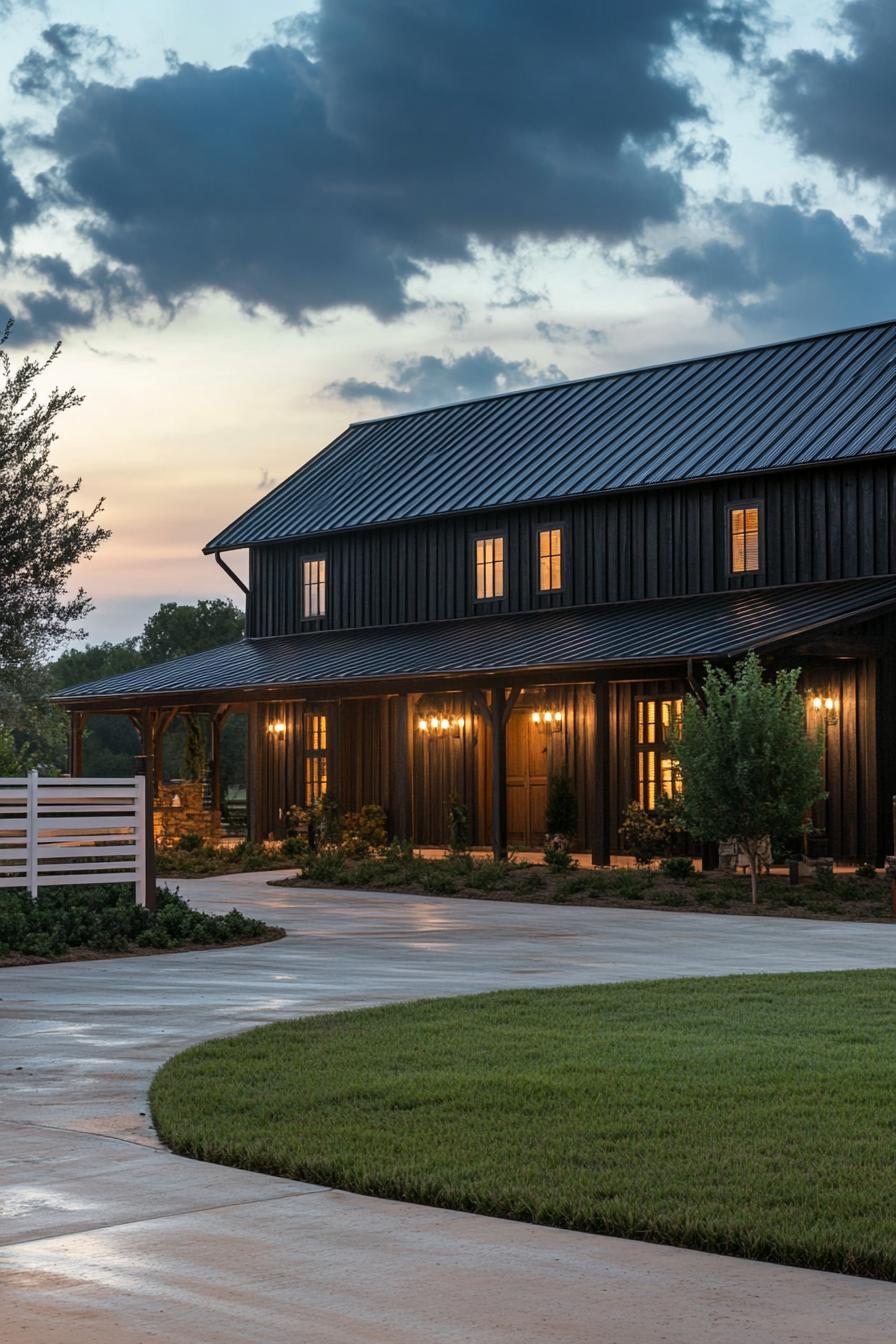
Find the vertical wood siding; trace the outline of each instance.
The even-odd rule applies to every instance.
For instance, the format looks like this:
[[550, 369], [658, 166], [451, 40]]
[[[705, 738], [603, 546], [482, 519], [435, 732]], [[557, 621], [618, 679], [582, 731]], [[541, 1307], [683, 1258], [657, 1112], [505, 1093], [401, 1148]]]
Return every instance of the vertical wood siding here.
[[[710, 484], [617, 494], [593, 499], [432, 520], [251, 548], [248, 633], [254, 637], [291, 634], [319, 628], [353, 628], [466, 617], [474, 615], [896, 573], [896, 462], [888, 460], [728, 479]], [[758, 574], [729, 574], [727, 505], [746, 499], [759, 501], [762, 509], [762, 568]], [[472, 537], [491, 531], [506, 535], [506, 597], [503, 601], [474, 603]], [[563, 526], [565, 582], [562, 592], [538, 594], [534, 548], [537, 527], [551, 523]], [[327, 557], [327, 613], [321, 620], [304, 621], [301, 609], [301, 560], [310, 553]]]

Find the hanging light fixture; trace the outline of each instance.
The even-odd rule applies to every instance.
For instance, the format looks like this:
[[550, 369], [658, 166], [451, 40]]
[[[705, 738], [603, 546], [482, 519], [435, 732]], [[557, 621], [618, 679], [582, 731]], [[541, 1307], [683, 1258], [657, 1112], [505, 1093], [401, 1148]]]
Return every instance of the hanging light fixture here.
[[469, 721], [463, 714], [457, 714], [445, 706], [435, 706], [427, 705], [418, 711], [417, 728], [420, 733], [430, 739], [451, 736], [459, 739]]
[[282, 720], [274, 720], [267, 723], [267, 732], [276, 739], [282, 739], [286, 733], [286, 723]]

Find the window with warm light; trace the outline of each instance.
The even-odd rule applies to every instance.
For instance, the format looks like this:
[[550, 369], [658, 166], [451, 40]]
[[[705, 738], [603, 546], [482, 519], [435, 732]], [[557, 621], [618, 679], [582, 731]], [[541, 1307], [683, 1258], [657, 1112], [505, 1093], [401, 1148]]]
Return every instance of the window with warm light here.
[[648, 810], [653, 809], [662, 796], [677, 797], [682, 791], [680, 770], [674, 758], [667, 749], [680, 729], [683, 703], [681, 698], [639, 698], [636, 702], [638, 799], [640, 806]]
[[505, 540], [503, 535], [488, 536], [475, 539], [475, 592], [477, 601], [503, 599], [505, 591]]
[[537, 534], [538, 548], [538, 582], [539, 592], [546, 593], [559, 591], [562, 587], [562, 529], [558, 527], [545, 527], [539, 529]]
[[314, 619], [324, 616], [326, 612], [326, 560], [323, 556], [303, 559], [303, 619]]
[[729, 511], [730, 553], [730, 568], [732, 574], [741, 574], [759, 571], [759, 507], [755, 505], [747, 506], [730, 506]]
[[309, 806], [325, 795], [327, 791], [328, 761], [327, 750], [327, 715], [311, 712], [304, 714], [305, 805]]

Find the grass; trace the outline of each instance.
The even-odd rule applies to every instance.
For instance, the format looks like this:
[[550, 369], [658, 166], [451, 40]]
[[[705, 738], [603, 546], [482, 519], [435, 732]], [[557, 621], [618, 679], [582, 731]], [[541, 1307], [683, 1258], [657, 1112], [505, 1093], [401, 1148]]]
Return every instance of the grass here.
[[212, 915], [194, 909], [176, 892], [163, 887], [157, 889], [158, 910], [151, 912], [136, 904], [133, 884], [41, 887], [34, 902], [26, 890], [17, 888], [0, 891], [0, 966], [29, 964], [38, 961], [85, 959], [92, 956], [184, 950], [261, 941], [282, 936], [282, 930], [233, 910], [225, 915]]
[[407, 891], [430, 895], [554, 904], [696, 911], [716, 913], [832, 919], [893, 921], [889, 884], [882, 876], [822, 875], [791, 887], [786, 876], [774, 875], [760, 879], [758, 908], [751, 906], [749, 878], [740, 874], [694, 873], [677, 879], [657, 870], [632, 868], [552, 870], [545, 865], [456, 855], [440, 859], [419, 857], [394, 847], [358, 860], [336, 849], [303, 858], [299, 875], [274, 883], [282, 886], [350, 888], [356, 890]]
[[704, 979], [512, 992], [422, 1002], [280, 1023], [192, 1048], [169, 1061], [156, 1075], [151, 1092], [152, 1115], [163, 1141], [188, 1156], [379, 1196], [788, 1264], [893, 1280], [896, 1276], [896, 1058], [894, 1047], [896, 971], [864, 971]]

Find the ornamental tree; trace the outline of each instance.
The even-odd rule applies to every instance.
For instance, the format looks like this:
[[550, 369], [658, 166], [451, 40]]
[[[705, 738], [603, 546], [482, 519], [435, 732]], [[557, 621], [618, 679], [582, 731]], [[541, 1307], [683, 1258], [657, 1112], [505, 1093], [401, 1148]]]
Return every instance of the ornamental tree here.
[[72, 387], [64, 392], [57, 388], [41, 401], [36, 382], [60, 354], [58, 343], [45, 362], [27, 357], [15, 368], [5, 347], [13, 324], [8, 323], [0, 338], [0, 666], [7, 668], [35, 663], [64, 638], [77, 636], [79, 624], [92, 607], [85, 591], [68, 587], [72, 572], [81, 560], [90, 557], [109, 533], [95, 522], [103, 500], [84, 512], [73, 503], [81, 482], [63, 482], [49, 455], [57, 438], [55, 427], [58, 418], [83, 400]]
[[803, 699], [797, 688], [799, 669], [780, 670], [772, 681], [765, 678], [759, 658], [752, 652], [736, 666], [733, 675], [719, 667], [707, 667], [701, 698], [686, 697], [681, 733], [675, 747], [681, 771], [684, 824], [691, 834], [707, 841], [736, 840], [750, 861], [752, 901], [756, 905], [760, 850], [765, 837], [790, 837], [803, 829], [811, 806], [825, 796], [819, 767], [824, 749], [823, 726], [812, 736], [807, 732]]

